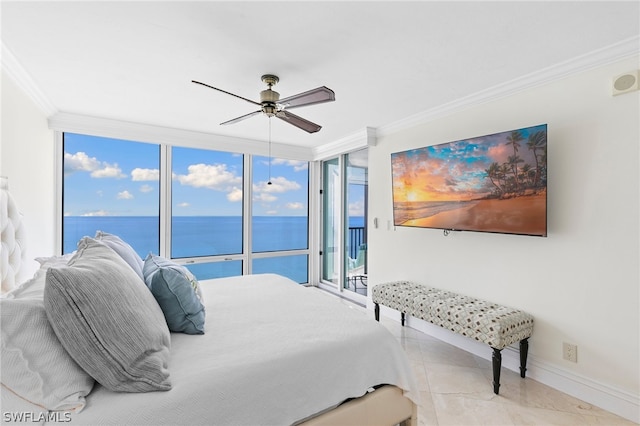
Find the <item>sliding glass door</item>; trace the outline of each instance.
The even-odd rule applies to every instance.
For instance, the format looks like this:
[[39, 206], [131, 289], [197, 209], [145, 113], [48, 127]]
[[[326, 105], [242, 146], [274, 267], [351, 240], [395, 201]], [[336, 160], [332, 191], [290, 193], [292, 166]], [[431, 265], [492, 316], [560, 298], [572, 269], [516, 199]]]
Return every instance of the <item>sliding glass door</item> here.
[[339, 292], [347, 291], [363, 295], [367, 295], [367, 217], [368, 183], [367, 148], [323, 162], [322, 191], [323, 211], [322, 230], [323, 239], [322, 260], [322, 281], [333, 286]]
[[323, 166], [323, 239], [322, 262], [322, 280], [338, 285], [342, 282], [340, 278], [342, 266], [341, 257], [342, 252], [341, 245], [342, 238], [341, 225], [342, 221], [341, 176], [340, 166], [341, 162], [339, 158], [324, 161]]
[[346, 217], [345, 252], [346, 258], [344, 288], [365, 295], [367, 294], [367, 221], [368, 179], [367, 150], [362, 150], [345, 155], [346, 177], [346, 194], [345, 213]]

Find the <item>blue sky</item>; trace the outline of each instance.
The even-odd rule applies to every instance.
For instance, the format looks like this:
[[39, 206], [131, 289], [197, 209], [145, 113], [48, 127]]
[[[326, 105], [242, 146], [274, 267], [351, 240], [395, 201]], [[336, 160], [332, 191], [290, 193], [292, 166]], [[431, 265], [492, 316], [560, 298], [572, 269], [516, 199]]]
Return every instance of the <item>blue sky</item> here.
[[[485, 170], [493, 163], [502, 164], [508, 161], [509, 157], [514, 155], [514, 147], [508, 143], [512, 130], [499, 133], [435, 145], [392, 154], [393, 182], [394, 200], [399, 201], [442, 201], [478, 199], [492, 193], [492, 185]], [[535, 158], [532, 150], [527, 147], [528, 137], [539, 131], [546, 131], [546, 125], [540, 125], [517, 130], [523, 138], [518, 144], [517, 156], [530, 166], [535, 167]]]
[[[160, 149], [158, 145], [67, 133], [65, 133], [64, 148], [64, 214], [69, 216], [158, 216], [159, 202], [159, 165]], [[239, 154], [188, 148], [176, 147], [173, 151], [172, 206], [173, 214], [178, 216], [211, 215], [225, 216], [242, 214], [242, 170], [243, 156]], [[253, 160], [253, 215], [303, 216], [308, 214], [308, 163], [303, 161], [271, 159], [271, 185], [266, 185], [269, 178], [269, 158], [255, 156]]]

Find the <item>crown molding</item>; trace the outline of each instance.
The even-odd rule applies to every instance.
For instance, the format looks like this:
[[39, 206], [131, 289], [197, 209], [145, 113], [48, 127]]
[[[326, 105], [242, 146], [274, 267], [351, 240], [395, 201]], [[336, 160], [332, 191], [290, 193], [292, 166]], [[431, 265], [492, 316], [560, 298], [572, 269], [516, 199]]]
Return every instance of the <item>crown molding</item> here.
[[[58, 112], [49, 118], [48, 123], [50, 129], [62, 132], [70, 132], [150, 143], [192, 147], [230, 152], [269, 156], [269, 148], [267, 143], [260, 141], [166, 127], [102, 118], [62, 112]], [[304, 160], [311, 161], [313, 154], [311, 148], [278, 143], [271, 143], [271, 155], [278, 158]]]
[[368, 146], [374, 146], [377, 142], [377, 129], [372, 127], [366, 127], [364, 130], [357, 132], [345, 137], [329, 143], [313, 148], [313, 160], [322, 160], [342, 154], [364, 148]]
[[635, 36], [622, 41], [571, 59], [475, 93], [456, 100], [377, 128], [377, 136], [384, 136], [434, 120], [467, 108], [501, 98], [575, 74], [622, 60], [640, 54], [640, 36]]
[[[508, 96], [564, 77], [631, 57], [640, 53], [640, 36], [635, 36], [625, 40], [554, 65], [541, 70], [506, 82], [439, 106], [377, 128], [367, 127], [363, 130], [315, 148], [311, 148], [272, 143], [272, 154], [279, 157], [312, 160], [321, 160], [376, 144], [377, 138], [425, 123], [470, 107]], [[76, 115], [59, 112], [49, 99], [44, 94], [6, 46], [1, 43], [1, 67], [50, 119], [50, 126], [69, 125], [87, 129], [89, 133], [99, 132], [103, 136], [126, 138], [158, 143], [163, 142], [175, 145], [185, 145], [185, 139], [189, 143], [208, 148], [230, 151], [229, 146], [233, 147], [233, 152], [247, 152], [262, 155], [268, 155], [268, 146], [258, 141], [197, 132]], [[71, 128], [59, 129], [52, 127], [56, 130], [73, 131]], [[155, 139], [148, 139], [151, 134]]]
[[6, 46], [3, 41], [1, 42], [0, 59], [1, 69], [13, 80], [19, 88], [27, 94], [27, 95], [47, 117], [54, 115], [58, 111], [53, 104], [39, 88], [28, 73], [18, 61], [10, 50]]

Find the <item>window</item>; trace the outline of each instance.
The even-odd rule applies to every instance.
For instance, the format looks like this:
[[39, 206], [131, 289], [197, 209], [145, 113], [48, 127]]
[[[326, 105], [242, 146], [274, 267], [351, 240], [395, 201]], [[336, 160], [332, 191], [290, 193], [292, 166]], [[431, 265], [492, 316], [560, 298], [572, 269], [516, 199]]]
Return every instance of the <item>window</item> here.
[[242, 253], [243, 232], [242, 228], [243, 206], [243, 156], [237, 154], [190, 148], [173, 147], [171, 156], [172, 172], [171, 244], [171, 257], [176, 258], [238, 254]]
[[[252, 166], [253, 175], [252, 190], [252, 236], [251, 241], [252, 253], [257, 254], [252, 264], [252, 273], [272, 272], [281, 274], [301, 283], [308, 282], [308, 253], [302, 254], [294, 252], [308, 249], [308, 217], [309, 179], [308, 162], [254, 156]], [[289, 254], [276, 253], [285, 251]]]
[[160, 147], [157, 145], [67, 133], [63, 136], [63, 164], [64, 172], [63, 195], [63, 253], [69, 253], [75, 250], [78, 241], [85, 236], [93, 237], [98, 230], [118, 235], [130, 244], [143, 259], [150, 252], [159, 253], [159, 169]]
[[[309, 282], [309, 230], [308, 199], [309, 177], [308, 162], [278, 159], [201, 149], [160, 145], [66, 133], [63, 135], [64, 155], [63, 202], [63, 254], [75, 250], [77, 241], [84, 236], [94, 236], [97, 230], [116, 234], [132, 245], [143, 259], [151, 252], [175, 259], [191, 270], [199, 280], [238, 275], [245, 273], [280, 273], [300, 283]], [[171, 166], [165, 173], [170, 179], [164, 179], [162, 163]], [[253, 176], [250, 184], [246, 184], [247, 176]], [[162, 182], [170, 182], [168, 188], [163, 188]], [[160, 205], [166, 199], [167, 207]]]

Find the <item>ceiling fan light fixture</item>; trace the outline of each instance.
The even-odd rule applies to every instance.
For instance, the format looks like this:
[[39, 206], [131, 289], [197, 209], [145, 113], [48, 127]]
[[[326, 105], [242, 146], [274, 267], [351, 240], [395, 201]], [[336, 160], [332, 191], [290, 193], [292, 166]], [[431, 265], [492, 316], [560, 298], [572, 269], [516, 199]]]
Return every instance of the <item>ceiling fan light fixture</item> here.
[[267, 104], [263, 106], [262, 110], [265, 115], [269, 117], [275, 116], [278, 111], [276, 106], [275, 103], [273, 104]]

